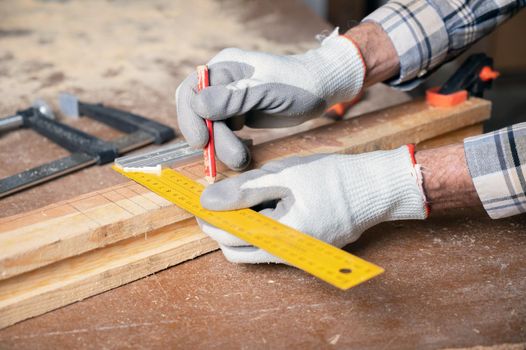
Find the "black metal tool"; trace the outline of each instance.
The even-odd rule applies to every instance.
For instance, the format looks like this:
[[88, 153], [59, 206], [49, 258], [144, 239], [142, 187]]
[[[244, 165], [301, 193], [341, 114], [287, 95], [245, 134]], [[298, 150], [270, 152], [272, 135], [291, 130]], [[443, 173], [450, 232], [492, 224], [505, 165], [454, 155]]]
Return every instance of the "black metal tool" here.
[[33, 109], [37, 109], [42, 115], [49, 119], [54, 120], [55, 116], [51, 107], [44, 101], [40, 99], [33, 102], [32, 107], [19, 111], [15, 114], [11, 116], [0, 118], [0, 134], [24, 126], [24, 120], [29, 116], [33, 115]]
[[491, 87], [494, 79], [498, 76], [497, 72], [493, 71], [493, 59], [485, 54], [483, 53], [471, 54], [451, 77], [441, 87], [438, 92], [441, 94], [450, 94], [462, 90], [467, 90], [470, 96], [482, 97], [484, 90]]
[[61, 111], [66, 115], [72, 117], [86, 116], [104, 123], [116, 129], [126, 133], [131, 133], [138, 130], [142, 130], [147, 132], [154, 136], [156, 144], [160, 144], [174, 138], [174, 130], [166, 125], [157, 122], [129, 112], [105, 106], [101, 103], [95, 104], [86, 103], [78, 100], [74, 95], [64, 93], [59, 94], [59, 103]]
[[452, 107], [467, 100], [468, 96], [483, 97], [484, 90], [491, 88], [493, 80], [499, 76], [498, 72], [493, 70], [493, 59], [483, 53], [479, 53], [470, 55], [448, 80], [440, 87], [433, 88], [426, 91], [426, 100], [430, 105], [438, 107]]
[[91, 118], [127, 133], [127, 135], [111, 141], [106, 141], [55, 120], [50, 108], [42, 102], [32, 107], [19, 111], [15, 115], [0, 119], [0, 131], [5, 131], [20, 127], [30, 128], [70, 151], [71, 155], [22, 172], [0, 180], [0, 198], [41, 183], [95, 164], [104, 164], [112, 161], [117, 157], [125, 153], [152, 143], [161, 144], [174, 138], [175, 134], [173, 129], [165, 125], [135, 114], [101, 105], [79, 102], [73, 95], [67, 95], [67, 102], [62, 96], [60, 102], [62, 111], [67, 111], [74, 103], [78, 106], [77, 114]]

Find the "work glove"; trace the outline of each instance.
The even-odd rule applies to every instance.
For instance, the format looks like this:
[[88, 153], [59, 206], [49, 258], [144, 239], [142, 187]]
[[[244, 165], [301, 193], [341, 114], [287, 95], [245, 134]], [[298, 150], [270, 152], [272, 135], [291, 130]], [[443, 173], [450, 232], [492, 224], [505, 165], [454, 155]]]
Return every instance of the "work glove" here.
[[[260, 213], [298, 230], [338, 247], [342, 247], [357, 240], [364, 231], [377, 224], [385, 221], [415, 219], [425, 219], [427, 215], [425, 199], [421, 185], [420, 168], [415, 164], [411, 146], [404, 146], [392, 151], [379, 151], [355, 155], [322, 154], [303, 157], [293, 157], [267, 163], [261, 169], [249, 171], [235, 177], [223, 180], [206, 188], [201, 197], [202, 206], [210, 210], [231, 210], [257, 206], [270, 201], [274, 201], [275, 207], [262, 209]], [[237, 263], [281, 263], [280, 259], [226, 232], [198, 219], [200, 225], [203, 231], [218, 242], [227, 260]]]
[[336, 30], [323, 40], [320, 47], [298, 55], [283, 56], [259, 52], [252, 52], [234, 48], [225, 49], [218, 54], [208, 63], [210, 86], [198, 93], [196, 73], [191, 74], [181, 83], [176, 92], [178, 122], [181, 132], [189, 144], [195, 148], [204, 148], [208, 141], [208, 130], [203, 118], [214, 120], [214, 138], [217, 157], [232, 170], [242, 170], [250, 163], [250, 155], [248, 149], [236, 136], [232, 130], [238, 130], [244, 125], [254, 128], [271, 128], [297, 125], [322, 114], [324, 110], [336, 103], [351, 100], [361, 92], [365, 75], [365, 66], [358, 47], [348, 38], [339, 35]]

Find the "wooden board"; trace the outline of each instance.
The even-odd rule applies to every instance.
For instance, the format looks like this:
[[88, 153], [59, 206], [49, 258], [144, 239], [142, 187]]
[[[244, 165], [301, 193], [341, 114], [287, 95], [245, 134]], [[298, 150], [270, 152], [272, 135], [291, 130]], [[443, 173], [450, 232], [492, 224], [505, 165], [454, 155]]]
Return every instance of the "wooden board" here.
[[483, 123], [479, 123], [473, 125], [462, 128], [421, 142], [417, 146], [417, 150], [423, 150], [428, 149], [435, 148], [446, 145], [463, 142], [464, 139], [471, 136], [479, 135], [483, 133]]
[[[0, 278], [4, 279], [73, 256], [189, 218], [189, 214], [132, 182], [87, 194], [31, 212], [0, 219], [0, 244], [3, 248], [0, 254]], [[323, 127], [258, 146], [253, 151], [255, 167], [270, 160], [292, 155], [328, 152], [359, 152], [392, 148], [408, 142], [417, 143], [462, 127], [478, 123], [489, 117], [490, 103], [483, 100], [473, 99], [453, 110], [429, 108], [424, 102], [412, 102], [382, 111], [365, 115], [359, 118]], [[193, 178], [200, 178], [203, 173], [201, 161], [184, 166], [182, 172]], [[233, 173], [219, 166], [221, 177]]]
[[193, 219], [188, 219], [150, 232], [146, 235], [127, 239], [116, 244], [56, 263], [4, 281], [0, 285], [0, 329], [27, 318], [38, 315], [135, 280], [140, 276], [146, 276], [176, 264], [217, 249], [217, 243], [201, 232]]
[[[126, 183], [27, 213], [0, 220], [0, 246], [5, 247], [0, 254], [2, 274], [7, 279], [0, 283], [0, 328], [16, 322], [107, 290], [214, 249], [214, 243], [204, 237], [188, 214], [133, 183]], [[490, 102], [473, 99], [453, 110], [431, 109], [421, 102], [413, 102], [335, 125], [327, 126], [258, 146], [254, 150], [255, 166], [270, 160], [292, 155], [326, 152], [339, 152], [350, 153], [393, 148], [408, 142], [416, 143], [483, 120], [489, 116]], [[181, 171], [194, 178], [200, 178], [203, 173], [201, 161], [182, 167]], [[181, 248], [171, 230], [184, 230], [188, 235], [184, 238], [190, 249]], [[223, 169], [222, 177], [233, 173]], [[173, 245], [167, 245], [166, 236], [172, 241]], [[165, 234], [157, 234], [154, 230], [159, 230]], [[183, 249], [185, 254], [177, 253]]]
[[430, 219], [423, 221], [401, 221], [384, 223], [370, 229], [357, 241], [347, 247], [350, 252], [387, 268], [383, 275], [348, 291], [342, 292], [297, 269], [270, 264], [252, 265], [230, 264], [220, 251], [216, 251], [60, 309], [0, 330], [0, 349], [35, 349], [42, 350], [95, 348], [99, 349], [130, 348], [171, 349], [175, 344], [181, 349], [245, 348], [250, 349], [347, 349], [376, 350], [435, 349], [526, 342], [526, 266], [523, 261], [526, 244], [526, 216], [522, 215], [500, 220], [491, 220], [483, 210], [456, 210], [445, 213], [434, 212]]
[[[189, 218], [188, 214], [133, 182], [129, 183], [90, 193], [31, 212], [0, 219], [0, 244], [3, 248], [0, 252], [0, 280], [73, 256]], [[431, 108], [422, 102], [412, 102], [339, 123], [322, 127], [255, 147], [253, 154], [255, 167], [270, 160], [292, 155], [328, 152], [360, 152], [393, 148], [405, 143], [417, 143], [460, 128], [478, 123], [489, 117], [490, 103], [483, 100], [473, 99], [452, 110]], [[195, 179], [203, 176], [202, 163], [198, 161], [185, 166], [181, 171]], [[233, 173], [219, 166], [220, 176], [226, 176]]]

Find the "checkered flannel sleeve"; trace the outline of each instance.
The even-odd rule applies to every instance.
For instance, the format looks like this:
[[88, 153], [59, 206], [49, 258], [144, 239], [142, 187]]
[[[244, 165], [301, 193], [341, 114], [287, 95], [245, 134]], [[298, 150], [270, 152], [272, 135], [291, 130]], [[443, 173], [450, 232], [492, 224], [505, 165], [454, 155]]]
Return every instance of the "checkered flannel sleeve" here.
[[464, 140], [464, 146], [468, 167], [474, 183], [476, 190], [483, 205], [490, 217], [494, 219], [506, 217], [526, 212], [526, 123], [521, 123], [497, 131], [478, 136], [471, 137]]
[[457, 0], [453, 1], [437, 0], [397, 0], [390, 1], [365, 18], [364, 21], [372, 21], [380, 24], [391, 39], [400, 59], [400, 73], [398, 77], [392, 80], [391, 84], [402, 89], [410, 89], [415, 86], [432, 71], [443, 63], [454, 58], [475, 42], [490, 32], [498, 25], [517, 13], [521, 7], [526, 6], [526, 0]]

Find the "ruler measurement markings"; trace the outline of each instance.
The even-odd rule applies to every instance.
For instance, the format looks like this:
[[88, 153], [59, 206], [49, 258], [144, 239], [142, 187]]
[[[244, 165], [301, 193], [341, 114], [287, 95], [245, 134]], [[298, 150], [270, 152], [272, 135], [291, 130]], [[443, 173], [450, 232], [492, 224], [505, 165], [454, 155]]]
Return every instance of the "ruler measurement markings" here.
[[[272, 219], [264, 220], [266, 217], [259, 215], [249, 215], [253, 213], [247, 213], [242, 216], [248, 216], [248, 220], [261, 222], [267, 226], [274, 231], [278, 229], [275, 223]], [[187, 186], [190, 184], [186, 181], [180, 184], [178, 179], [176, 179], [174, 184], [180, 185], [184, 186], [180, 189], [185, 192], [190, 196], [196, 195], [191, 191], [187, 191], [186, 185]], [[241, 232], [246, 232], [244, 229], [238, 226], [233, 226], [232, 224], [228, 226]], [[298, 242], [303, 243], [300, 236], [291, 235], [291, 238], [295, 238]], [[261, 237], [258, 232], [252, 232], [252, 235]], [[226, 224], [229, 222], [226, 220], [221, 221]], [[291, 244], [291, 242], [284, 241], [285, 244]], [[190, 185], [189, 190], [196, 186]], [[215, 217], [212, 211], [208, 213]], [[280, 239], [280, 237], [276, 235], [275, 239]], [[308, 242], [309, 245], [312, 245], [312, 242]], [[195, 199], [198, 199], [198, 196], [195, 196]], [[161, 181], [159, 178], [159, 182], [165, 182]], [[284, 229], [287, 227], [283, 225]], [[286, 233], [290, 235], [289, 231]], [[264, 222], [266, 221], [272, 221], [270, 222]]]
[[[195, 188], [195, 186], [185, 180], [181, 180], [177, 178], [173, 178], [172, 176], [167, 176], [166, 178], [170, 179], [173, 185], [182, 186], [181, 190], [189, 196], [195, 198], [189, 199], [185, 199], [186, 203], [195, 210], [198, 210], [198, 206], [192, 205], [192, 199], [197, 200], [200, 198], [191, 190]], [[272, 244], [269, 246], [270, 241], [262, 236], [256, 231], [249, 235], [242, 237], [240, 238], [247, 238], [244, 240], [250, 241], [254, 241], [257, 243], [261, 243], [263, 240], [265, 246], [269, 247], [271, 251], [280, 252], [284, 252], [288, 254], [296, 255], [295, 253], [290, 251], [287, 249], [275, 249], [276, 244]], [[337, 255], [335, 256], [323, 249], [325, 251], [325, 255], [327, 255], [331, 258], [335, 258], [339, 260], [348, 266], [350, 265], [355, 268], [357, 267], [351, 261], [347, 261], [340, 256]], [[306, 244], [306, 245], [310, 246], [314, 245], [312, 241], [307, 239], [305, 243], [301, 236], [290, 235], [290, 232], [285, 232], [293, 238], [301, 238], [297, 240], [300, 245]], [[259, 215], [249, 215], [251, 214], [256, 214], [255, 213], [247, 213], [248, 215], [242, 215], [247, 216], [254, 221], [264, 222], [266, 217]], [[290, 245], [294, 248], [301, 248], [295, 245], [290, 242], [284, 241], [278, 236], [275, 235], [271, 238], [281, 241], [286, 245]], [[160, 178], [151, 180], [146, 179], [146, 182], [150, 182], [154, 185], [159, 185], [164, 182]], [[274, 221], [265, 224], [274, 231], [279, 229], [278, 228]], [[230, 224], [227, 228], [243, 233], [243, 229], [239, 230], [239, 226]], [[223, 224], [227, 224], [230, 222], [228, 220], [224, 220], [218, 219]], [[212, 212], [208, 212], [213, 217], [215, 217]], [[309, 265], [313, 265], [313, 263], [309, 261]], [[142, 176], [144, 181], [145, 177], [146, 176]], [[164, 184], [170, 185], [170, 183], [166, 183]], [[304, 259], [299, 259], [300, 262]], [[286, 225], [282, 227], [287, 228]], [[203, 188], [199, 185], [200, 189]], [[333, 249], [332, 245], [330, 248]], [[270, 221], [272, 219], [267, 219]]]
[[259, 247], [287, 261], [291, 264], [310, 273], [315, 276], [342, 289], [346, 289], [371, 278], [381, 273], [382, 269], [359, 258], [273, 220], [250, 209], [244, 209], [233, 211], [218, 212], [208, 211], [200, 206], [200, 196], [204, 189], [202, 185], [170, 169], [164, 169], [161, 175], [138, 173], [126, 173], [120, 172], [156, 193], [211, 224], [227, 231], [255, 246]]

